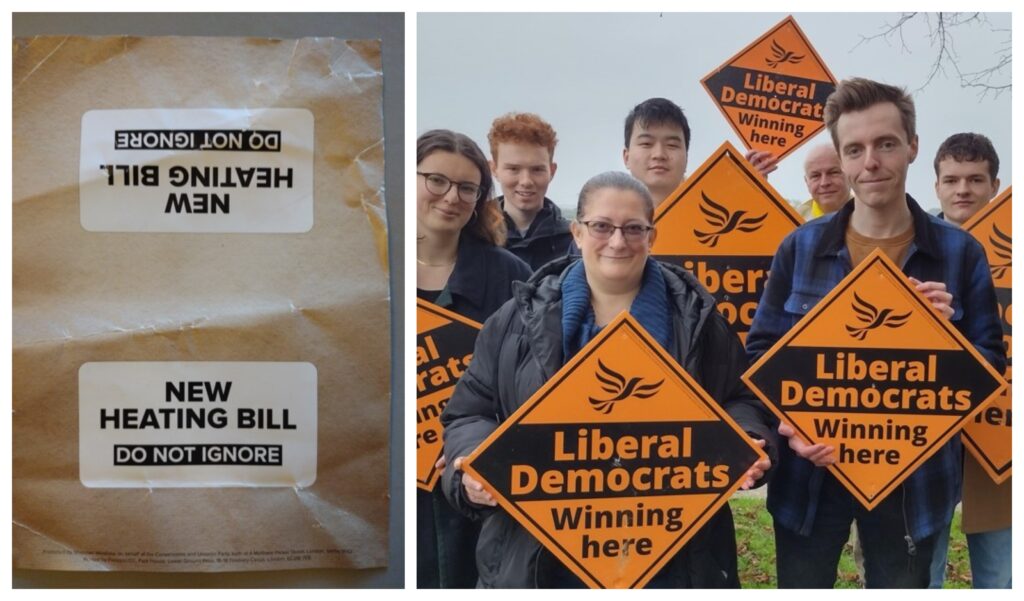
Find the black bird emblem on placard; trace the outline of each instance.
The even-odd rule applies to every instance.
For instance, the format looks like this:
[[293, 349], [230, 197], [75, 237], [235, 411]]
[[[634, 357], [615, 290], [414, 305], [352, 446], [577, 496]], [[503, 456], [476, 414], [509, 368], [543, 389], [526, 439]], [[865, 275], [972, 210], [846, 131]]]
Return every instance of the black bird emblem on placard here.
[[1011, 261], [1012, 257], [1011, 248], [1011, 237], [1002, 232], [997, 226], [993, 226], [993, 235], [988, 238], [992, 245], [994, 254], [1007, 262], [1000, 264], [994, 264], [990, 266], [991, 274], [994, 279], [1000, 278], [1005, 274], [1006, 270], [1011, 268]]
[[767, 212], [755, 217], [747, 217], [747, 210], [739, 210], [732, 213], [725, 207], [711, 200], [705, 193], [700, 192], [704, 201], [700, 205], [700, 211], [704, 213], [706, 222], [713, 227], [719, 228], [715, 231], [705, 232], [694, 229], [693, 231], [699, 242], [710, 247], [716, 247], [719, 237], [733, 231], [752, 232], [760, 228], [767, 216]]
[[633, 377], [628, 380], [622, 375], [609, 368], [599, 359], [598, 363], [599, 369], [595, 372], [595, 376], [602, 384], [601, 388], [606, 392], [613, 395], [610, 399], [596, 399], [592, 397], [588, 397], [591, 406], [597, 411], [604, 414], [609, 414], [617, 403], [631, 397], [642, 399], [650, 398], [658, 392], [664, 380], [651, 384], [643, 384], [641, 377]]
[[855, 300], [852, 307], [857, 316], [857, 320], [866, 325], [856, 326], [845, 325], [846, 329], [851, 336], [858, 340], [864, 340], [869, 331], [881, 327], [897, 328], [905, 324], [911, 315], [911, 312], [894, 315], [891, 307], [880, 310], [860, 297], [855, 291], [854, 293]]
[[794, 52], [786, 50], [773, 39], [771, 45], [773, 57], [769, 58], [765, 58], [765, 62], [773, 69], [783, 63], [799, 64], [805, 57], [805, 55], [796, 55]]

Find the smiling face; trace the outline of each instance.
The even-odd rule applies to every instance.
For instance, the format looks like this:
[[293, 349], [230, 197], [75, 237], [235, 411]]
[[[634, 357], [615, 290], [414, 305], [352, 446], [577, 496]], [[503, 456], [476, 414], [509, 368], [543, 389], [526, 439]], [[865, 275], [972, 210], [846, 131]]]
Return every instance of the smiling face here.
[[996, 194], [999, 188], [999, 179], [991, 180], [988, 161], [958, 161], [950, 156], [938, 162], [938, 177], [935, 188], [945, 219], [956, 225], [961, 225], [983, 208]]
[[657, 205], [678, 187], [685, 177], [688, 157], [682, 128], [668, 123], [654, 124], [636, 123], [631, 134], [629, 145], [623, 152], [623, 159], [626, 167], [633, 176], [645, 184], [651, 192]]
[[505, 201], [506, 211], [511, 207], [523, 214], [533, 215], [540, 211], [548, 187], [554, 175], [557, 166], [552, 161], [548, 149], [539, 145], [509, 142], [502, 142], [497, 145], [496, 160], [491, 163], [493, 173], [500, 184]]
[[835, 212], [849, 199], [850, 189], [843, 174], [839, 158], [832, 146], [819, 146], [812, 150], [808, 155], [805, 162], [805, 181], [808, 191], [825, 213]]
[[427, 189], [425, 176], [417, 175], [417, 225], [419, 233], [428, 234], [448, 234], [460, 232], [471, 217], [476, 204], [460, 200], [458, 193], [458, 183], [481, 184], [480, 172], [472, 161], [458, 154], [438, 150], [424, 158], [417, 166], [417, 172], [439, 174], [456, 183], [444, 195], [437, 195]]
[[[586, 226], [578, 222], [573, 222], [571, 227], [577, 245], [580, 249], [588, 279], [591, 285], [606, 291], [625, 291], [639, 288], [647, 258], [657, 233], [653, 230], [637, 240], [628, 240], [618, 228], [605, 240], [593, 235]], [[588, 195], [581, 221], [589, 222], [600, 221], [616, 226], [624, 226], [632, 224], [650, 225], [644, 200], [637, 192], [608, 187], [595, 190]]]
[[836, 121], [836, 132], [842, 169], [851, 187], [857, 202], [873, 209], [883, 210], [896, 204], [905, 202], [905, 186], [908, 167], [917, 156], [917, 138], [909, 140], [896, 105], [890, 102], [880, 102], [863, 110], [844, 113]]

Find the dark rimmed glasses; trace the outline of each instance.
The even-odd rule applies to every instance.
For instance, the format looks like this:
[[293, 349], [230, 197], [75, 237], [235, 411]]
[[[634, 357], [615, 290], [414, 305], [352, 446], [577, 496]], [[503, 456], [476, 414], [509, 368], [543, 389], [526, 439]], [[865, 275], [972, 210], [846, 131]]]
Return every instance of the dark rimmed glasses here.
[[474, 204], [481, 198], [482, 190], [479, 185], [469, 182], [456, 182], [444, 175], [439, 173], [431, 173], [417, 172], [417, 174], [424, 177], [427, 191], [438, 196], [445, 196], [452, 187], [456, 186], [458, 199], [465, 203]]
[[621, 230], [623, 237], [629, 241], [638, 241], [644, 239], [653, 228], [653, 226], [642, 224], [628, 224], [621, 226], [617, 226], [605, 221], [579, 221], [582, 225], [586, 226], [591, 236], [597, 239], [603, 240], [611, 238], [616, 230]]

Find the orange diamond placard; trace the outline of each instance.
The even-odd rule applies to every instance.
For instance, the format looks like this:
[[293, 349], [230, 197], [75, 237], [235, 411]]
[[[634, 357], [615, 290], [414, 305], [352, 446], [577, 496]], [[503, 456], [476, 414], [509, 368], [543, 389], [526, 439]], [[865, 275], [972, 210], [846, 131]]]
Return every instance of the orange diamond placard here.
[[824, 128], [823, 112], [826, 99], [835, 90], [836, 80], [794, 20], [789, 16], [700, 81], [747, 148], [771, 151], [781, 160]]
[[743, 475], [763, 454], [725, 412], [630, 315], [623, 313], [609, 324], [473, 452], [463, 469], [482, 482], [503, 508], [591, 588], [642, 588], [729, 498], [741, 486]]
[[1002, 392], [1007, 384], [950, 322], [936, 313], [889, 258], [876, 249], [745, 373], [742, 380], [783, 420], [793, 425], [800, 437], [812, 444], [822, 443], [835, 447], [837, 461], [828, 468], [867, 509], [872, 509]]
[[744, 340], [764, 288], [772, 259], [783, 238], [803, 223], [802, 219], [778, 193], [743, 157], [730, 143], [725, 142], [674, 192], [657, 209], [654, 221], [659, 233], [651, 252], [658, 260], [674, 263], [688, 269], [715, 298], [719, 309]]
[[442, 428], [439, 417], [450, 397], [455, 385], [472, 358], [476, 338], [481, 327], [479, 323], [425, 301], [417, 299], [417, 348], [416, 352], [417, 382], [416, 430], [417, 486], [425, 491], [432, 491], [441, 473], [434, 467], [442, 452], [443, 445]]
[[[1012, 188], [1008, 188], [964, 225], [964, 229], [973, 234], [985, 247], [998, 301], [1007, 358], [1007, 364], [1004, 376], [1007, 382], [1011, 384], [1012, 344], [1012, 280], [1011, 257], [1012, 241], [1011, 204]], [[1012, 413], [1011, 390], [1008, 386], [1006, 391], [973, 421], [964, 428], [962, 437], [965, 445], [996, 483], [1002, 483], [1012, 475], [1012, 454], [1011, 419]]]

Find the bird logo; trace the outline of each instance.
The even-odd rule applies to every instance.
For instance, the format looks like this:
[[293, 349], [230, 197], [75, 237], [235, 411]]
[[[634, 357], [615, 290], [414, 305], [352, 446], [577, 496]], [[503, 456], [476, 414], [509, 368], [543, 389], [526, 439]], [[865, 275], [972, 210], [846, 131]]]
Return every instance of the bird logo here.
[[896, 328], [905, 324], [911, 315], [910, 311], [900, 314], [893, 314], [893, 309], [886, 308], [879, 311], [875, 306], [861, 298], [855, 291], [854, 294], [855, 301], [851, 306], [857, 315], [857, 320], [865, 325], [857, 326], [845, 325], [846, 329], [851, 336], [858, 340], [864, 340], [869, 331], [884, 326], [890, 328]]
[[794, 52], [786, 50], [773, 39], [771, 45], [772, 57], [766, 57], [764, 62], [774, 69], [779, 65], [784, 63], [799, 64], [805, 57], [805, 55], [796, 55]]
[[627, 381], [625, 377], [609, 368], [599, 359], [598, 364], [598, 369], [595, 373], [595, 377], [602, 383], [601, 389], [614, 396], [607, 399], [596, 399], [592, 397], [588, 397], [593, 409], [605, 415], [610, 414], [617, 403], [631, 397], [642, 399], [650, 398], [658, 392], [664, 380], [651, 384], [643, 384], [641, 377], [632, 377]]
[[997, 226], [993, 226], [993, 235], [988, 238], [993, 248], [993, 254], [1006, 262], [1001, 264], [992, 264], [990, 268], [993, 279], [998, 279], [1002, 277], [1011, 266], [1011, 237], [1002, 232]]
[[740, 210], [730, 214], [727, 208], [711, 200], [705, 193], [700, 192], [704, 201], [700, 205], [700, 211], [704, 213], [706, 222], [713, 227], [718, 228], [717, 231], [705, 232], [694, 229], [693, 231], [699, 242], [710, 247], [716, 247], [719, 237], [733, 231], [750, 232], [759, 230], [767, 216], [767, 213], [754, 217], [747, 217], [747, 210]]

